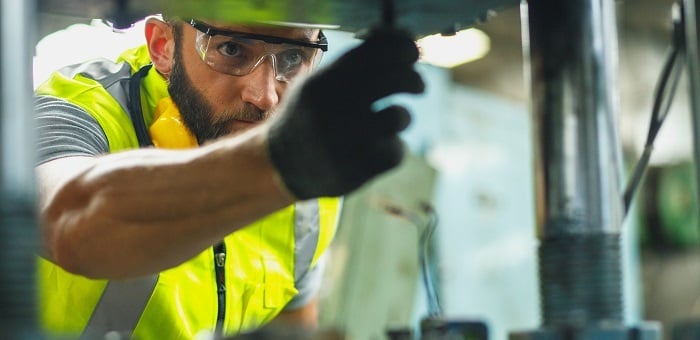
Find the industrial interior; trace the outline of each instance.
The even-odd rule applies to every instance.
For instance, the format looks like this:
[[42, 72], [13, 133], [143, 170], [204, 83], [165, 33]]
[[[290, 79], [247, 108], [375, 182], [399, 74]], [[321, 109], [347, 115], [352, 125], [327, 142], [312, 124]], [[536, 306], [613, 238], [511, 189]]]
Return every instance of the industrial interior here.
[[[331, 45], [321, 64], [328, 64], [361, 41], [362, 32], [390, 16], [420, 38], [436, 35], [469, 54], [467, 59], [446, 64], [429, 58], [429, 40], [419, 39], [422, 57], [416, 67], [426, 82], [426, 92], [419, 96], [402, 95], [388, 99], [408, 106], [413, 123], [402, 135], [408, 154], [401, 166], [345, 197], [338, 229], [328, 254], [319, 299], [320, 329], [335, 330], [347, 339], [664, 339], [675, 340], [700, 339], [700, 219], [698, 215], [700, 162], [700, 0], [365, 0], [349, 2], [338, 0], [268, 1], [241, 1], [235, 6], [223, 0], [209, 4], [180, 2], [174, 10], [226, 17], [227, 5], [251, 14], [339, 26], [325, 31]], [[32, 285], [35, 247], [37, 242], [30, 115], [32, 90], [57, 68], [95, 57], [114, 58], [122, 49], [142, 44], [140, 21], [162, 2], [50, 0], [24, 1], [4, 0], [0, 12], [2, 31], [0, 190], [2, 213], [0, 228], [0, 339], [42, 339], [36, 327]], [[462, 52], [440, 51], [436, 57], [455, 56]]]

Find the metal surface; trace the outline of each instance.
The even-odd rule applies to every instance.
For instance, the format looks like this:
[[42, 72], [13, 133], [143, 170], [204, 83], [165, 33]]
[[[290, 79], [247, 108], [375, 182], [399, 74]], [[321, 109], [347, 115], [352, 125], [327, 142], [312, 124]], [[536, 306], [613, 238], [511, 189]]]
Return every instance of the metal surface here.
[[[682, 10], [685, 27], [686, 58], [688, 66], [688, 74], [690, 86], [690, 97], [692, 112], [693, 144], [694, 150], [696, 193], [700, 194], [700, 26], [697, 25], [700, 21], [700, 0], [684, 0], [682, 3], [683, 8]], [[697, 339], [700, 335], [700, 320], [693, 320], [676, 326], [673, 335], [673, 340]]]
[[533, 119], [535, 123], [537, 204], [539, 233], [540, 238], [558, 235], [619, 232], [621, 227], [622, 205], [619, 180], [621, 161], [618, 153], [620, 149], [614, 118], [617, 112], [616, 101], [617, 44], [613, 1], [577, 0], [573, 1], [535, 0], [523, 6], [523, 25], [529, 22], [529, 26], [523, 27], [524, 32], [529, 32], [529, 45], [525, 41], [524, 46], [529, 57]]
[[32, 124], [31, 85], [31, 50], [29, 43], [34, 35], [33, 22], [35, 22], [35, 2], [30, 0], [19, 1], [11, 0], [2, 0], [0, 10], [0, 66], [1, 91], [0, 110], [0, 339], [35, 339], [34, 328], [35, 305], [34, 292], [34, 283], [35, 245], [38, 239], [34, 209], [34, 160], [35, 150]]
[[605, 325], [591, 326], [578, 329], [561, 329], [557, 330], [551, 329], [544, 329], [532, 332], [515, 333], [510, 335], [509, 340], [557, 340], [561, 339], [574, 340], [657, 340], [661, 338], [661, 325], [658, 323], [648, 322], [634, 327], [625, 327], [617, 325]]
[[421, 320], [420, 325], [420, 332], [421, 330], [420, 340], [444, 340], [459, 339], [482, 340], [487, 340], [489, 336], [488, 328], [485, 322], [474, 320], [466, 320], [429, 317]]
[[[682, 0], [682, 13], [685, 25], [685, 39], [686, 57], [688, 68], [688, 75], [690, 86], [690, 97], [692, 112], [693, 148], [695, 170], [696, 195], [700, 195], [700, 25], [700, 0]], [[700, 335], [700, 320], [694, 320], [675, 326], [673, 336], [673, 340], [697, 339]]]
[[692, 111], [693, 151], [695, 166], [695, 181], [698, 195], [700, 195], [700, 49], [700, 26], [697, 25], [700, 21], [700, 0], [685, 0], [682, 2], [683, 8], [683, 14], [685, 25], [686, 60], [688, 67], [688, 76], [690, 87], [690, 97]]
[[[58, 13], [76, 16], [109, 18], [122, 26], [136, 19], [165, 10], [168, 14], [190, 17], [240, 21], [257, 20], [299, 22], [340, 25], [343, 30], [354, 32], [379, 24], [381, 20], [381, 12], [382, 0], [298, 0], [294, 1], [282, 0], [201, 0], [197, 1], [155, 0], [151, 1], [57, 0], [39, 0], [40, 10], [44, 12]], [[519, 0], [446, 0], [436, 1], [414, 0], [395, 1], [397, 25], [409, 29], [418, 36], [442, 32], [449, 32], [462, 27], [470, 26], [487, 18], [490, 10], [517, 6]]]
[[622, 219], [622, 200], [618, 175], [621, 169], [620, 148], [614, 118], [617, 112], [616, 101], [617, 44], [614, 0], [532, 0], [522, 5], [525, 56], [529, 63], [533, 119], [535, 124], [537, 219], [540, 242], [539, 256], [542, 321], [544, 329], [581, 329], [603, 323], [622, 329], [623, 315], [620, 234]]
[[674, 326], [672, 331], [671, 340], [695, 340], [700, 339], [700, 320], [689, 320], [680, 323]]

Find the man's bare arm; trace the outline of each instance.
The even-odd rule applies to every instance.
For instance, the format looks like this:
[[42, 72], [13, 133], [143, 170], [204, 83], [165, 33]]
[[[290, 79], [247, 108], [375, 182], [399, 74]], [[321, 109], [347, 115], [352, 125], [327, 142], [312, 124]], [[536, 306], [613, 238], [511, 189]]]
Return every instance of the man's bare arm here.
[[266, 126], [262, 126], [236, 137], [224, 139], [197, 149], [176, 151], [157, 149], [143, 149], [123, 152], [94, 158], [86, 157], [69, 157], [48, 162], [36, 168], [41, 198], [40, 212], [45, 256], [65, 269], [88, 277], [109, 279], [135, 277], [161, 271], [179, 264], [220, 240], [227, 234], [293, 202], [293, 198], [278, 181], [276, 171], [267, 158]]

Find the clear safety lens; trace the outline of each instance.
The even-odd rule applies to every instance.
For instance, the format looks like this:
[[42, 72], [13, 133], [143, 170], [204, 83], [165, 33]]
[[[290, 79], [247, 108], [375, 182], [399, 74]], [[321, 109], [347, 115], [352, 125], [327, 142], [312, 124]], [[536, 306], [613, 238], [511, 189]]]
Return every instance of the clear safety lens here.
[[250, 73], [268, 57], [275, 72], [275, 80], [287, 82], [299, 75], [308, 73], [317, 66], [324, 52], [319, 48], [303, 46], [287, 43], [270, 43], [260, 40], [231, 34], [223, 35], [210, 35], [198, 30], [196, 38], [196, 48], [203, 61], [216, 71], [236, 76], [242, 76]]

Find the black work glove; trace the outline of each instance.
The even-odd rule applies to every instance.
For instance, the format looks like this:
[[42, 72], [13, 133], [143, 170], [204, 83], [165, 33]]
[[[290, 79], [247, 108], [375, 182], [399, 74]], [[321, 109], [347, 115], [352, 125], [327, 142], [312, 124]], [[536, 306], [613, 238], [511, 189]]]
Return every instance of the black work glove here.
[[329, 66], [318, 71], [292, 92], [280, 109], [280, 114], [272, 124], [269, 135], [269, 154], [287, 188], [300, 200], [323, 196], [339, 196], [354, 190], [373, 177], [399, 164], [403, 157], [403, 145], [398, 135], [410, 122], [410, 116], [407, 110], [400, 106], [390, 106], [376, 113], [372, 108], [372, 104], [383, 97], [398, 93], [421, 93], [424, 89], [423, 81], [413, 67], [418, 58], [418, 50], [412, 38], [405, 32], [394, 29], [387, 28], [374, 30], [361, 45], [351, 50]]

